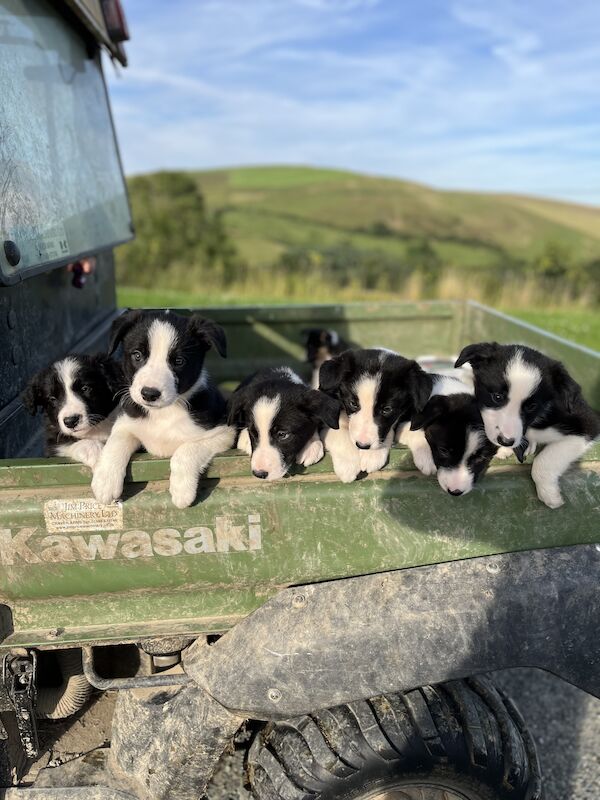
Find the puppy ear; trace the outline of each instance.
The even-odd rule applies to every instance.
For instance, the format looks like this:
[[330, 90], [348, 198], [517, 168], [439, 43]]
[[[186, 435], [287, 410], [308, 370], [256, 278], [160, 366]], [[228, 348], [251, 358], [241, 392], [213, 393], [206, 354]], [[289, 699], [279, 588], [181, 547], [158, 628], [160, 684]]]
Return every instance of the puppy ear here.
[[474, 367], [497, 356], [499, 347], [498, 343], [494, 342], [490, 343], [484, 343], [472, 344], [464, 347], [455, 363], [455, 368], [462, 366], [468, 362]]
[[44, 409], [45, 405], [45, 401], [43, 389], [43, 385], [48, 372], [48, 368], [35, 374], [30, 380], [26, 388], [21, 395], [21, 400], [23, 404], [32, 416], [37, 413], [38, 408]]
[[123, 374], [121, 366], [111, 358], [102, 354], [100, 354], [94, 357], [94, 363], [100, 371], [103, 376], [110, 391], [114, 394], [122, 387], [123, 381]]
[[213, 345], [221, 357], [225, 358], [227, 354], [227, 344], [226, 335], [222, 327], [212, 320], [204, 318], [197, 314], [193, 314], [189, 319], [188, 326], [188, 330], [208, 345], [208, 349]]
[[110, 337], [108, 351], [109, 356], [113, 354], [127, 333], [139, 319], [142, 315], [141, 310], [129, 309], [113, 321], [110, 332]]
[[568, 413], [573, 413], [578, 405], [583, 401], [582, 391], [580, 386], [569, 374], [564, 366], [559, 362], [554, 362], [551, 372], [552, 382], [553, 386], [560, 401]]
[[247, 421], [247, 393], [244, 388], [238, 387], [233, 393], [228, 401], [227, 418], [227, 425], [239, 428], [246, 427]]
[[320, 368], [319, 375], [319, 389], [324, 392], [335, 394], [344, 376], [351, 367], [353, 357], [352, 351], [348, 350], [323, 363]]
[[322, 423], [330, 428], [338, 430], [339, 426], [339, 419], [341, 408], [340, 402], [321, 391], [317, 390], [310, 390], [306, 393], [304, 405], [309, 413]]
[[409, 392], [417, 412], [423, 410], [429, 398], [431, 390], [431, 386], [428, 380], [425, 372], [416, 361], [410, 361], [403, 373], [404, 379], [406, 380]]
[[426, 404], [422, 410], [412, 417], [410, 427], [411, 432], [422, 429], [428, 426], [445, 412], [448, 406], [448, 402], [446, 397], [442, 395], [434, 395]]

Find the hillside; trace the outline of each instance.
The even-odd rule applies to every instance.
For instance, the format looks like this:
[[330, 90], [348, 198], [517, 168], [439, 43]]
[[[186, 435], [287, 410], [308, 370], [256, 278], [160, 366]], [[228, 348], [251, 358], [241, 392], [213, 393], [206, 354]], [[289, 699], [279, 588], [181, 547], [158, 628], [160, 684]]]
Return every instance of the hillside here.
[[441, 191], [413, 183], [334, 170], [287, 166], [242, 168], [201, 172], [170, 171], [128, 178], [137, 239], [117, 251], [117, 275], [121, 285], [148, 289], [181, 290], [287, 301], [293, 298], [349, 300], [395, 296], [408, 299], [468, 297], [507, 307], [576, 304], [594, 307], [600, 303], [600, 209], [530, 197]]
[[426, 237], [446, 266], [487, 267], [504, 262], [507, 258], [528, 261], [538, 256], [549, 242], [558, 246], [574, 260], [588, 260], [600, 257], [600, 209], [530, 197], [435, 190], [415, 183], [327, 169], [273, 166], [241, 168], [194, 173], [209, 207], [225, 209], [224, 222], [242, 256], [252, 265], [271, 263], [290, 247], [329, 247], [348, 241], [360, 250], [376, 250], [394, 257], [403, 257], [409, 242]]

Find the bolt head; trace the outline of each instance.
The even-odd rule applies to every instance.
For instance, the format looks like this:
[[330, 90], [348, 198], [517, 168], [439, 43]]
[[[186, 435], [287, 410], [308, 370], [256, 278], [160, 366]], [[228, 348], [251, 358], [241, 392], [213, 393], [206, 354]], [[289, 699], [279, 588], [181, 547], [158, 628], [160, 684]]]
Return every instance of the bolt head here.
[[307, 605], [307, 599], [305, 594], [299, 593], [294, 595], [292, 599], [292, 606], [295, 608], [301, 608]]
[[282, 694], [279, 689], [274, 688], [268, 689], [268, 699], [274, 703], [278, 703], [282, 698]]

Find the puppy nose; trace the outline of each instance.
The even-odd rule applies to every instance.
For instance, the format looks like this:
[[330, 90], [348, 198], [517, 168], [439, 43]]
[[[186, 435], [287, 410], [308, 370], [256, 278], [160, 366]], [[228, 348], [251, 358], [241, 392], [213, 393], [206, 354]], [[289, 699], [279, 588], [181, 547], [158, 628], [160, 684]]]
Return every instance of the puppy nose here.
[[77, 414], [71, 416], [65, 417], [63, 421], [66, 427], [70, 429], [74, 429], [80, 421], [81, 416]]
[[369, 443], [365, 443], [359, 442], [357, 440], [356, 445], [359, 449], [370, 449], [371, 445]]
[[451, 495], [455, 496], [459, 496], [463, 494], [463, 491], [458, 489], [454, 490], [452, 490], [448, 489], [448, 493]]
[[253, 475], [258, 478], [261, 479], [265, 479], [267, 478], [269, 473], [267, 471], [261, 470], [252, 470]]
[[497, 439], [499, 444], [503, 446], [510, 447], [514, 446], [515, 439], [513, 438], [506, 438], [502, 435], [498, 435]]
[[162, 392], [156, 388], [152, 387], [148, 387], [144, 386], [141, 390], [141, 394], [143, 399], [149, 402], [152, 402], [160, 398]]

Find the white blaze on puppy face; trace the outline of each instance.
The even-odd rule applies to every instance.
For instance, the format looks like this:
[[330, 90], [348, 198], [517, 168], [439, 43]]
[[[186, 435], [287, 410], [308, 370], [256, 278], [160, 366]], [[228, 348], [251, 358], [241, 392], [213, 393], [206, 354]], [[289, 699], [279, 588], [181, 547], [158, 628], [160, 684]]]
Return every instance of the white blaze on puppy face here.
[[358, 400], [360, 407], [359, 411], [349, 415], [349, 431], [352, 442], [356, 445], [358, 443], [369, 445], [374, 448], [380, 447], [379, 429], [374, 417], [374, 410], [380, 383], [380, 375], [369, 375], [361, 378], [355, 383], [353, 388]]
[[503, 444], [497, 440], [500, 435], [505, 440], [514, 440], [514, 445], [518, 446], [524, 434], [521, 416], [521, 406], [527, 399], [535, 391], [541, 380], [541, 373], [538, 367], [523, 360], [521, 351], [517, 351], [514, 357], [508, 362], [505, 372], [505, 377], [508, 387], [508, 395], [506, 404], [499, 408], [482, 408], [481, 412], [487, 437], [495, 444]]
[[270, 431], [274, 420], [280, 409], [281, 399], [278, 394], [276, 397], [261, 397], [254, 405], [251, 412], [257, 432], [258, 443], [252, 453], [251, 464], [252, 471], [267, 472], [266, 480], [274, 480], [284, 477], [286, 470], [286, 466], [283, 462], [281, 454], [270, 442]]
[[[171, 324], [163, 320], [154, 320], [150, 326], [148, 333], [149, 356], [145, 364], [136, 373], [130, 391], [132, 399], [138, 404], [146, 407], [157, 408], [162, 408], [172, 404], [177, 399], [177, 389], [175, 377], [168, 361], [170, 351], [174, 348], [177, 342], [177, 331]], [[152, 403], [145, 401], [141, 393], [144, 387], [152, 388], [160, 391], [160, 397]]]
[[460, 492], [463, 494], [470, 492], [474, 484], [474, 474], [468, 469], [468, 460], [483, 443], [483, 433], [479, 431], [469, 431], [467, 438], [465, 451], [460, 463], [456, 467], [450, 468], [441, 468], [437, 470], [438, 481], [442, 489], [448, 492]]
[[[86, 404], [73, 390], [73, 384], [76, 379], [78, 366], [77, 361], [71, 358], [66, 358], [55, 366], [60, 380], [63, 385], [65, 394], [58, 416], [58, 421], [61, 432], [75, 438], [81, 438], [89, 431], [90, 423]], [[64, 420], [76, 416], [80, 417], [74, 428], [68, 428]]]

